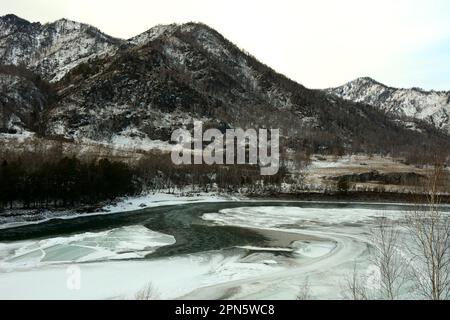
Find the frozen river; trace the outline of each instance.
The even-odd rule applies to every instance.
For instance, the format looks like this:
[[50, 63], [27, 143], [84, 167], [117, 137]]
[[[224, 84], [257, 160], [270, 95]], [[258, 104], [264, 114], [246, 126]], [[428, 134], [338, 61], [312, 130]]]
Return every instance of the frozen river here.
[[359, 272], [369, 274], [371, 269], [369, 258], [371, 247], [368, 234], [377, 217], [382, 215], [391, 219], [400, 219], [409, 207], [403, 205], [346, 203], [265, 202], [251, 201], [185, 204], [149, 208], [140, 211], [81, 217], [68, 220], [56, 219], [37, 224], [0, 230], [0, 299], [133, 299], [140, 290], [151, 284], [153, 298], [172, 299], [295, 299], [307, 282], [311, 297], [319, 299], [343, 299], [346, 295], [344, 281], [357, 265]]

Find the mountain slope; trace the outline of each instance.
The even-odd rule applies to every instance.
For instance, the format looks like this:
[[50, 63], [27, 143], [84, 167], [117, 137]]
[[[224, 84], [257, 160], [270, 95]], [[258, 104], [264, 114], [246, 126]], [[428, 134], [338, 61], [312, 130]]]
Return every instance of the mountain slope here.
[[417, 88], [407, 89], [399, 89], [386, 86], [370, 78], [359, 78], [340, 87], [329, 89], [327, 91], [347, 100], [365, 103], [375, 106], [399, 118], [411, 118], [423, 120], [439, 129], [450, 132], [450, 91], [445, 92], [433, 91], [425, 91]]
[[41, 75], [47, 80], [55, 82], [61, 78], [71, 69], [87, 59], [112, 52], [125, 42], [106, 35], [101, 32], [94, 27], [65, 19], [46, 24], [32, 23], [13, 15], [0, 16], [0, 64], [7, 65], [22, 65]]
[[23, 68], [12, 66], [0, 66], [0, 133], [21, 133], [25, 131], [39, 131], [40, 116], [47, 107], [53, 102], [56, 97], [55, 93], [50, 85], [41, 79], [38, 75], [34, 74]]
[[[206, 126], [213, 126], [224, 130], [230, 127], [255, 128], [280, 128], [287, 147], [324, 153], [363, 152], [401, 153], [417, 149], [426, 150], [438, 145], [447, 148], [449, 144], [448, 136], [418, 119], [414, 124], [414, 130], [405, 127], [396, 117], [368, 104], [351, 102], [320, 90], [310, 90], [278, 73], [241, 50], [216, 31], [203, 24], [193, 23], [158, 26], [128, 40], [118, 40], [103, 34], [93, 27], [66, 20], [59, 20], [50, 24], [31, 23], [10, 15], [0, 18], [0, 64], [22, 64], [51, 82], [51, 95], [43, 94], [44, 99], [34, 99], [27, 112], [20, 111], [21, 103], [14, 104], [15, 115], [22, 115], [22, 126], [46, 136], [60, 136], [77, 141], [87, 139], [115, 144], [133, 145], [134, 141], [147, 148], [155, 140], [169, 141], [172, 130], [181, 127], [191, 128], [193, 119], [202, 119]], [[27, 78], [23, 77], [6, 85], [7, 90], [16, 90], [25, 84], [31, 88]], [[30, 121], [23, 115], [35, 112], [37, 116]]]
[[395, 119], [371, 106], [349, 102], [316, 90], [310, 90], [279, 74], [242, 51], [214, 30], [203, 24], [189, 23], [181, 25], [159, 26], [129, 40], [132, 46], [118, 51], [113, 57], [95, 59], [80, 65], [58, 83], [60, 102], [47, 113], [47, 135], [62, 135], [68, 138], [86, 138], [111, 142], [137, 139], [152, 139], [169, 140], [171, 131], [181, 126], [190, 126], [192, 118], [202, 119], [209, 125], [221, 128], [232, 127], [265, 127], [280, 128], [289, 145], [295, 148], [307, 148], [313, 151], [332, 152], [337, 150], [374, 151], [400, 150], [411, 147], [411, 141], [422, 141], [429, 145], [433, 139], [446, 140], [431, 128], [419, 123], [420, 131], [408, 130], [397, 123]]

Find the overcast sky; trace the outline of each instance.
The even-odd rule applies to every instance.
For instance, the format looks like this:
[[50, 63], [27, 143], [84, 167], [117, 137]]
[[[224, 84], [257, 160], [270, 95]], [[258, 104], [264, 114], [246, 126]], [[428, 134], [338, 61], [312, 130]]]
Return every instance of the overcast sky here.
[[308, 1], [294, 0], [266, 0], [126, 0], [0, 0], [0, 14], [13, 13], [31, 21], [50, 22], [63, 17], [93, 25], [112, 36], [128, 38], [138, 34], [158, 24], [179, 23], [191, 21], [203, 22], [214, 28], [230, 40], [276, 70], [310, 88], [323, 88], [340, 85], [361, 76], [368, 76], [392, 86], [403, 87], [419, 87], [430, 89], [450, 90], [450, 0], [312, 0]]

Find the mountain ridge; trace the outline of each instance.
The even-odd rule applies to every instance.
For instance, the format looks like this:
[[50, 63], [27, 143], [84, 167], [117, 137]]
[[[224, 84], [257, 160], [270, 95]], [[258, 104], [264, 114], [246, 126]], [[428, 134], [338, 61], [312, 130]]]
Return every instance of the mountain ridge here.
[[63, 18], [50, 23], [30, 22], [14, 15], [5, 15], [0, 18], [0, 64], [7, 65], [22, 65], [41, 75], [48, 81], [55, 82], [62, 78], [66, 73], [78, 64], [96, 55], [107, 53], [123, 45], [124, 41], [107, 35], [95, 27]]
[[339, 87], [327, 89], [325, 91], [347, 100], [357, 102], [366, 103], [374, 106], [385, 112], [389, 113], [399, 118], [406, 118], [422, 120], [450, 134], [450, 91], [424, 90], [420, 88], [400, 88], [390, 87], [368, 77], [358, 78]]
[[428, 89], [424, 89], [420, 87], [404, 87], [389, 85], [377, 80], [370, 76], [361, 76], [351, 81], [347, 82], [340, 86], [327, 88], [322, 90], [330, 90], [341, 87], [349, 83], [354, 82], [363, 81], [372, 82], [370, 83], [381, 85], [387, 88], [397, 90], [408, 90], [417, 91], [425, 93], [450, 93], [450, 90], [442, 90]]
[[[155, 140], [168, 141], [173, 130], [178, 127], [189, 127], [193, 119], [203, 119], [207, 125], [224, 129], [228, 127], [275, 127], [281, 129], [287, 146], [296, 149], [304, 149], [316, 152], [385, 152], [389, 150], [403, 151], [416, 145], [413, 141], [424, 141], [419, 147], [427, 149], [436, 144], [445, 146], [448, 141], [448, 136], [443, 135], [424, 122], [415, 121], [412, 128], [376, 107], [345, 100], [325, 91], [309, 89], [270, 68], [239, 48], [215, 30], [202, 23], [173, 24], [155, 27], [127, 40], [99, 36], [98, 30], [91, 26], [81, 27], [77, 23], [62, 19], [50, 24], [51, 30], [70, 29], [74, 34], [59, 32], [54, 33], [64, 46], [51, 47], [57, 57], [61, 52], [68, 53], [68, 61], [62, 61], [59, 66], [63, 72], [56, 78], [44, 68], [30, 68], [51, 82], [57, 96], [40, 115], [39, 134], [46, 136], [61, 136], [67, 139], [79, 140], [88, 139], [116, 144], [120, 142], [131, 144], [138, 140], [144, 143]], [[14, 42], [5, 42], [11, 46], [0, 46], [0, 52], [15, 51]], [[105, 42], [112, 44], [110, 50], [103, 51]], [[94, 33], [93, 37], [86, 36], [90, 31]], [[80, 38], [87, 50], [79, 44]]]

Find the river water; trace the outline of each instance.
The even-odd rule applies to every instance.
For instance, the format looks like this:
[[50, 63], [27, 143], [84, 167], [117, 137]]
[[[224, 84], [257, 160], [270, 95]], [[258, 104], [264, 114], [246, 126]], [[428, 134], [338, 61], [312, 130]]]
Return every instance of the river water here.
[[369, 232], [380, 216], [399, 221], [410, 208], [405, 205], [360, 203], [243, 201], [171, 205], [114, 214], [50, 220], [42, 223], [0, 230], [0, 299], [134, 299], [139, 291], [151, 284], [154, 299], [295, 299], [307, 284], [310, 297], [320, 299], [341, 299], [347, 297], [345, 285], [349, 273], [356, 268], [370, 280], [371, 264], [368, 258], [371, 252]]

